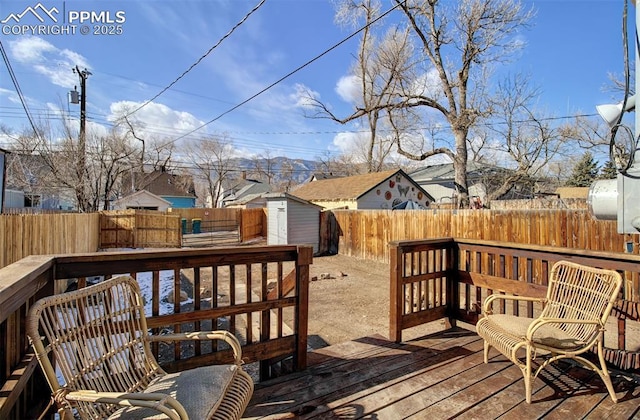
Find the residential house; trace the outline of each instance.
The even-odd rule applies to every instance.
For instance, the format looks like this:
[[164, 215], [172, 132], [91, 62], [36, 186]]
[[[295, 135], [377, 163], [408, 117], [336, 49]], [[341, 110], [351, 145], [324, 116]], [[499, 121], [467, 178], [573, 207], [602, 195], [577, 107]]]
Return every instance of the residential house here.
[[113, 210], [136, 209], [165, 211], [172, 207], [172, 203], [171, 202], [156, 195], [146, 190], [140, 190], [119, 199], [112, 203]]
[[[444, 204], [455, 203], [457, 196], [457, 191], [455, 185], [455, 171], [452, 163], [428, 166], [409, 172], [409, 176], [433, 197], [438, 204]], [[488, 191], [500, 184], [502, 179], [509, 170], [501, 167], [470, 161], [467, 165], [467, 178], [470, 200], [478, 205], [484, 205], [487, 201]], [[533, 182], [523, 182], [515, 186], [507, 196], [502, 199], [529, 198], [533, 197]]]
[[74, 190], [60, 185], [42, 156], [16, 153], [4, 153], [6, 167], [4, 183], [5, 190], [4, 194], [5, 208], [28, 208], [70, 210], [76, 210]]
[[[196, 196], [195, 189], [192, 177], [187, 175], [178, 175], [172, 174], [164, 170], [157, 170], [150, 173], [136, 173], [123, 177], [123, 186], [120, 200], [130, 195], [143, 190], [160, 198], [169, 202], [171, 208], [194, 208], [196, 203]], [[151, 197], [147, 195], [147, 198]]]
[[247, 208], [266, 207], [266, 201], [263, 196], [265, 194], [271, 192], [271, 186], [256, 180], [246, 179], [243, 178], [230, 185], [225, 189], [225, 193], [221, 201], [221, 207], [240, 207]]
[[314, 182], [314, 181], [330, 179], [339, 178], [339, 176], [334, 175], [330, 173], [329, 174], [320, 172], [316, 173], [312, 173], [303, 183]]
[[410, 200], [421, 206], [426, 208], [434, 201], [433, 197], [403, 171], [398, 169], [389, 171], [315, 181], [304, 184], [292, 191], [291, 194], [297, 197], [328, 209], [344, 208], [349, 209], [390, 209], [406, 201]]

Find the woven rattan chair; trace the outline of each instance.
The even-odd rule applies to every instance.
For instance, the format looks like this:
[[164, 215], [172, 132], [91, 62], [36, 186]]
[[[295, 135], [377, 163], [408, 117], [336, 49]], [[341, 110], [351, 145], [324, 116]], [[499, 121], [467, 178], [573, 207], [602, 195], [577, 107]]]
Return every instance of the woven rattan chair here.
[[[142, 299], [137, 281], [128, 276], [120, 276], [83, 289], [41, 299], [31, 307], [27, 320], [27, 332], [52, 391], [53, 397], [63, 418], [69, 416], [75, 411], [83, 419], [125, 418], [218, 419], [240, 419], [253, 393], [253, 380], [241, 367], [241, 348], [237, 339], [227, 331], [200, 332], [152, 336], [148, 332]], [[204, 366], [169, 375], [158, 365], [149, 348], [152, 341], [172, 341], [185, 339], [206, 340], [223, 340], [232, 348], [235, 358], [235, 364]], [[53, 364], [59, 368], [59, 379]]]
[[[484, 339], [484, 362], [488, 363], [488, 353], [491, 346], [495, 348], [519, 367], [523, 372], [527, 404], [531, 402], [532, 383], [542, 369], [550, 363], [562, 358], [570, 358], [594, 370], [602, 378], [613, 401], [617, 400], [605, 362], [603, 352], [604, 327], [613, 305], [618, 296], [622, 283], [621, 275], [614, 271], [588, 267], [565, 261], [560, 261], [553, 265], [545, 299], [495, 294], [487, 297], [483, 306], [484, 317], [479, 320], [476, 327], [478, 335]], [[539, 316], [535, 319], [504, 314], [493, 314], [491, 304], [500, 299], [542, 303], [543, 308]], [[600, 367], [581, 355], [592, 348], [597, 350]], [[532, 362], [538, 354], [550, 354], [533, 373]]]

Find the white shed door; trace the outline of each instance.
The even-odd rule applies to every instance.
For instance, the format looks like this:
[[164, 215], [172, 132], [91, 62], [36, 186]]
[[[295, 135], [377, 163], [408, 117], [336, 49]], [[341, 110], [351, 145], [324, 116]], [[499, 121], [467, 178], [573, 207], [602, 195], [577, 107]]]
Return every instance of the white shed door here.
[[287, 217], [286, 213], [285, 208], [278, 208], [277, 211], [276, 224], [277, 222], [277, 239], [276, 244], [288, 244], [287, 235]]

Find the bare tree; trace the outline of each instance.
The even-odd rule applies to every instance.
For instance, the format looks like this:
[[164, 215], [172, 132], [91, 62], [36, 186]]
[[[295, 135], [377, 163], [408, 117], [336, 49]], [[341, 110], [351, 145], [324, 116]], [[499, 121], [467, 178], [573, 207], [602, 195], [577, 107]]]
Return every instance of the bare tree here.
[[209, 137], [188, 143], [186, 150], [186, 154], [191, 164], [195, 167], [196, 171], [195, 176], [204, 180], [206, 192], [207, 196], [211, 198], [211, 207], [215, 208], [219, 206], [223, 191], [223, 183], [227, 180], [234, 169], [231, 158], [233, 154], [233, 142], [225, 135], [219, 135]]
[[107, 136], [97, 137], [87, 144], [88, 161], [87, 166], [90, 203], [92, 209], [99, 209], [108, 210], [110, 202], [119, 195], [123, 175], [129, 172], [131, 168], [137, 166], [137, 158], [140, 154], [139, 150], [130, 144], [122, 133], [112, 132]]
[[288, 159], [282, 162], [280, 169], [280, 182], [277, 183], [277, 190], [284, 192], [290, 191], [292, 187], [298, 183], [295, 180], [295, 168], [292, 162]]
[[559, 130], [551, 125], [552, 118], [539, 111], [535, 110], [534, 105], [539, 95], [539, 89], [531, 87], [528, 77], [521, 74], [517, 74], [506, 78], [498, 84], [495, 95], [490, 99], [491, 119], [488, 123], [472, 131], [475, 135], [469, 146], [478, 161], [491, 162], [498, 162], [511, 170], [494, 172], [488, 189], [488, 200], [498, 199], [506, 195], [516, 187], [529, 183], [531, 187], [541, 170], [554, 160], [563, 147], [569, 147]]
[[277, 174], [276, 171], [277, 158], [274, 157], [268, 149], [267, 151], [257, 156], [253, 160], [253, 169], [259, 178], [266, 180], [268, 185], [273, 185]]
[[108, 204], [117, 194], [123, 173], [129, 171], [138, 155], [139, 151], [130, 145], [126, 139], [114, 131], [106, 136], [86, 135], [86, 141], [84, 165], [80, 165], [78, 142], [73, 138], [72, 131], [67, 125], [63, 130], [64, 136], [58, 136], [49, 126], [38, 135], [22, 135], [13, 147], [21, 151], [12, 161], [12, 166], [9, 171], [13, 183], [24, 190], [27, 194], [56, 197], [64, 197], [67, 191], [71, 191], [79, 211], [86, 212], [96, 211], [101, 208], [108, 209]]
[[[366, 165], [366, 172], [378, 172], [382, 170], [385, 159], [391, 152], [393, 143], [389, 138], [379, 134], [378, 127], [383, 128], [385, 112], [383, 105], [392, 101], [396, 84], [396, 75], [404, 70], [396, 68], [406, 62], [411, 50], [407, 31], [400, 31], [396, 28], [392, 28], [380, 43], [374, 34], [372, 25], [368, 24], [363, 30], [356, 62], [352, 72], [359, 82], [360, 102], [357, 106], [372, 111], [365, 113], [368, 130], [366, 140], [362, 135], [362, 141], [356, 147], [360, 152]], [[359, 19], [353, 19], [359, 16], [367, 23], [373, 22], [380, 15], [380, 2], [376, 0], [363, 0], [359, 2], [347, 1], [343, 2], [336, 16], [339, 22], [349, 22], [355, 27]], [[398, 55], [407, 55], [399, 58]]]
[[149, 165], [152, 171], [166, 171], [174, 169], [175, 164], [172, 159], [177, 147], [175, 142], [154, 138], [146, 141], [147, 154], [144, 159], [145, 165]]
[[[329, 112], [329, 106], [322, 104], [315, 104], [328, 116], [341, 123], [352, 121], [384, 110], [395, 128], [397, 152], [410, 159], [421, 160], [440, 154], [445, 154], [454, 162], [455, 180], [460, 206], [466, 207], [469, 203], [466, 167], [468, 156], [469, 131], [482, 118], [490, 115], [490, 110], [485, 100], [493, 66], [504, 61], [521, 45], [512, 34], [526, 26], [532, 14], [524, 9], [518, 0], [463, 0], [456, 3], [438, 0], [394, 0], [397, 6], [405, 16], [414, 41], [419, 47], [411, 55], [395, 53], [394, 57], [401, 60], [393, 66], [393, 94], [390, 99], [360, 107], [346, 118], [337, 118]], [[407, 115], [407, 110], [413, 110], [415, 115], [423, 117], [432, 114], [438, 114], [451, 131], [452, 141], [450, 146], [434, 147], [427, 151], [413, 150], [405, 145], [409, 137], [407, 128], [403, 123], [411, 120]]]

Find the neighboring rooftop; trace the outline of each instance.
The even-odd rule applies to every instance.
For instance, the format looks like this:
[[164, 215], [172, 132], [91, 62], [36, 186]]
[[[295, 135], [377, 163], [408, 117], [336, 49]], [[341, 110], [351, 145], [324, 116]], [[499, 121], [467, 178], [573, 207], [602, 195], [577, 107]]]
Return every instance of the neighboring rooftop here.
[[382, 172], [370, 173], [354, 176], [313, 181], [302, 185], [291, 192], [294, 195], [305, 200], [326, 200], [349, 199], [355, 199], [363, 195], [379, 184], [397, 173], [400, 170], [396, 169]]

